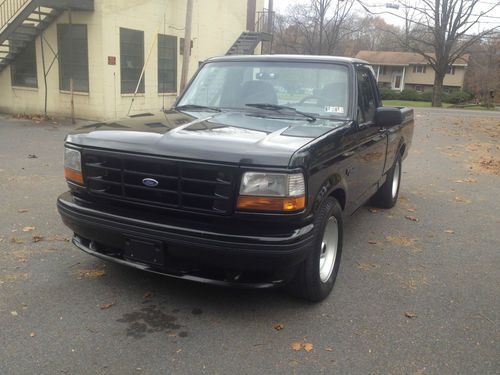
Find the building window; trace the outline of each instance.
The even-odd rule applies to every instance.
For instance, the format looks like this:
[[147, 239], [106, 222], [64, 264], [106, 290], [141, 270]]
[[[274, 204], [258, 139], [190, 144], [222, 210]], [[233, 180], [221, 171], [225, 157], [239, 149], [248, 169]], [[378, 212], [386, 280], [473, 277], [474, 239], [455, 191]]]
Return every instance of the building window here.
[[426, 71], [426, 66], [424, 65], [413, 65], [413, 73], [424, 73], [425, 75]]
[[455, 73], [455, 66], [449, 66], [447, 71], [447, 75], [448, 74], [454, 75]]
[[29, 43], [15, 59], [11, 64], [11, 80], [12, 86], [17, 86], [26, 87], [37, 88], [36, 50], [35, 45], [35, 41]]
[[172, 93], [177, 91], [177, 37], [173, 36], [158, 34], [158, 93]]
[[424, 90], [422, 85], [415, 85], [415, 90], [418, 92], [423, 92]]
[[89, 92], [88, 55], [87, 32], [87, 26], [82, 24], [67, 24], [57, 24], [57, 33], [59, 53], [59, 86], [60, 90], [70, 91], [70, 79], [73, 78], [73, 90], [81, 92]]
[[380, 69], [379, 74], [382, 75], [386, 75], [387, 71], [387, 67], [385, 66], [380, 66]]
[[[121, 93], [134, 93], [136, 89], [144, 64], [144, 32], [130, 29], [120, 28], [120, 61], [121, 83]], [[144, 74], [138, 88], [138, 93], [145, 93], [144, 82]]]

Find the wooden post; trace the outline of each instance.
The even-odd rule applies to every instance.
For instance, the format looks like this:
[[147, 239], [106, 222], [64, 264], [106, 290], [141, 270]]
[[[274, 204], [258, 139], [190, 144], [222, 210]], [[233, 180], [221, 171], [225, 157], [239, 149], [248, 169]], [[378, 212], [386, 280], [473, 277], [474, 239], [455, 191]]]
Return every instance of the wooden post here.
[[184, 42], [183, 59], [182, 64], [181, 78], [180, 87], [180, 92], [184, 89], [187, 82], [188, 73], [189, 69], [189, 63], [191, 48], [191, 30], [192, 18], [193, 4], [193, 0], [187, 0], [186, 13], [185, 29]]
[[255, 31], [256, 15], [256, 0], [247, 0], [247, 31]]
[[69, 81], [70, 89], [70, 95], [71, 115], [71, 120], [72, 124], [76, 123], [75, 119], [74, 100], [74, 91], [73, 68], [73, 54], [72, 47], [73, 43], [72, 24], [72, 17], [71, 8], [68, 9], [69, 25], [69, 31], [70, 49], [69, 56], [70, 54], [71, 63], [69, 64], [70, 70], [70, 83]]

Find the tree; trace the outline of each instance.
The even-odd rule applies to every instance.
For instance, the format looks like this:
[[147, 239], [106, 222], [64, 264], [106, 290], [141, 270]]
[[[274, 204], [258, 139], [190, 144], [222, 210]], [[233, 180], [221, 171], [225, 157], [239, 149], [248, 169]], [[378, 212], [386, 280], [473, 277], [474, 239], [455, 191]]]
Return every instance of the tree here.
[[475, 44], [471, 49], [471, 55], [469, 61], [469, 65], [466, 77], [465, 84], [467, 91], [474, 93], [476, 97], [480, 99], [483, 104], [489, 107], [493, 106], [493, 99], [491, 96], [491, 91], [495, 91], [497, 96], [500, 92], [500, 33], [497, 33]]
[[449, 67], [458, 59], [467, 52], [468, 48], [478, 41], [495, 31], [498, 27], [484, 29], [475, 34], [471, 34], [483, 19], [498, 9], [500, 1], [487, 2], [486, 7], [478, 0], [422, 0], [418, 2], [411, 2], [398, 1], [399, 6], [403, 11], [405, 16], [391, 13], [405, 20], [403, 37], [399, 39], [404, 47], [423, 56], [428, 62], [435, 72], [432, 105], [436, 107], [442, 107], [443, 83]]
[[322, 55], [325, 54], [332, 54], [341, 39], [352, 32], [352, 28], [348, 26], [351, 19], [351, 10], [354, 4], [354, 0], [310, 0], [309, 3], [300, 3], [290, 7], [286, 15], [280, 15], [276, 17], [275, 28], [275, 36], [273, 49], [277, 52], [285, 53], [314, 54]]

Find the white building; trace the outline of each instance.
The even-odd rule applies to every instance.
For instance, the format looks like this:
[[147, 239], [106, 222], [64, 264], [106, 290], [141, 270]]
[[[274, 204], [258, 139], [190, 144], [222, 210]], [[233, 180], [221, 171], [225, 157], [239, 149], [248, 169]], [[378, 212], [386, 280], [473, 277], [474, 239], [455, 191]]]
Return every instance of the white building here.
[[[71, 114], [70, 82], [73, 81], [75, 117], [80, 118], [102, 120], [122, 117], [128, 114], [132, 103], [130, 114], [156, 110], [170, 106], [178, 95], [182, 64], [184, 27], [186, 16], [186, 0], [6, 0], [0, 4], [0, 111], [11, 113], [43, 114], [46, 106], [48, 115], [67, 116]], [[252, 53], [259, 50], [259, 43], [270, 38], [259, 25], [265, 24], [264, 0], [194, 0], [192, 19], [192, 41], [190, 54], [189, 75], [193, 74], [201, 61], [213, 56], [240, 53]], [[144, 67], [143, 78], [138, 82]]]

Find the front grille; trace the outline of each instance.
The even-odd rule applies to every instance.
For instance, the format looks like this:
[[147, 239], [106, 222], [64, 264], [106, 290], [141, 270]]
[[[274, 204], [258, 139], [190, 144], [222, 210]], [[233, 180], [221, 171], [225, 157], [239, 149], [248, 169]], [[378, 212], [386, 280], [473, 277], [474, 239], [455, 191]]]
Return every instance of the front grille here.
[[[124, 153], [83, 150], [83, 165], [85, 182], [89, 193], [95, 196], [123, 200], [129, 202], [192, 211], [198, 211], [222, 214], [229, 214], [233, 208], [235, 184], [238, 168], [227, 166], [174, 160], [158, 157], [124, 154]], [[155, 179], [159, 184], [153, 187], [143, 184], [143, 179]]]

